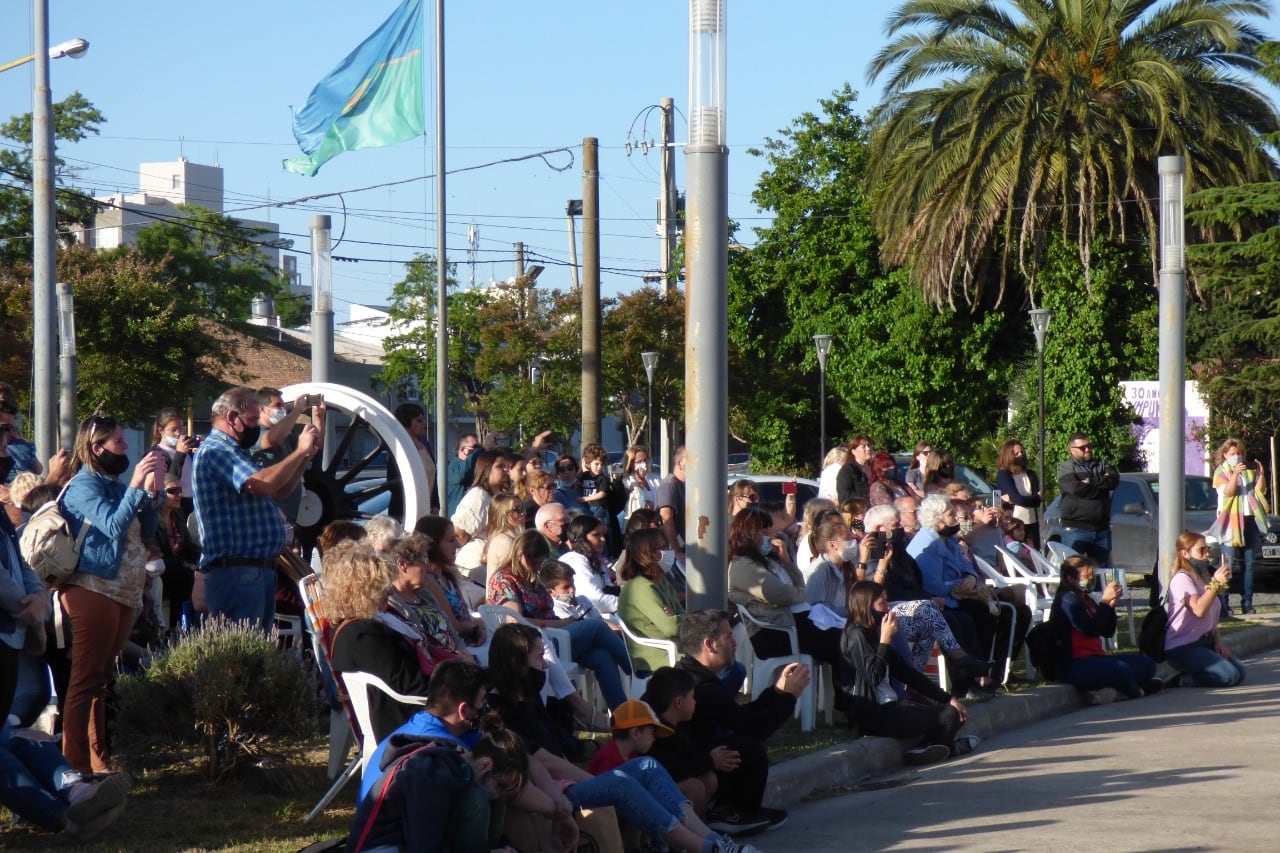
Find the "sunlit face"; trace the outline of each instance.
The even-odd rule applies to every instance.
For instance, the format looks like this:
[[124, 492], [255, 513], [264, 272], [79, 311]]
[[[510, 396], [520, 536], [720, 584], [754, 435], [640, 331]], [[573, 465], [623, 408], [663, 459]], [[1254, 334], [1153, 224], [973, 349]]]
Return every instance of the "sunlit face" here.
[[605, 529], [602, 527], [598, 527], [586, 534], [585, 539], [593, 554], [599, 554], [603, 552], [606, 539]]
[[937, 524], [939, 528], [950, 526], [958, 523], [956, 514], [954, 508], [948, 507], [939, 520]]
[[853, 458], [860, 464], [865, 464], [871, 457], [873, 452], [870, 442], [862, 441], [852, 449]]
[[513, 486], [523, 480], [526, 474], [527, 464], [526, 460], [521, 460], [513, 465], [510, 470], [510, 479]]
[[1080, 568], [1079, 573], [1079, 586], [1088, 588], [1093, 581], [1095, 574], [1095, 570], [1093, 566], [1089, 565], [1085, 565]]
[[184, 427], [180, 420], [170, 420], [161, 430], [161, 436], [176, 440], [186, 435]]
[[415, 591], [421, 589], [430, 570], [424, 561], [413, 561], [397, 560], [397, 587], [404, 591]]
[[488, 483], [492, 489], [509, 489], [511, 481], [510, 478], [510, 463], [504, 458], [500, 458], [495, 460], [489, 472]]
[[887, 613], [889, 609], [889, 603], [887, 594], [883, 593], [873, 604], [873, 608], [876, 612], [883, 613]]
[[603, 473], [604, 467], [604, 461], [598, 458], [594, 458], [587, 463], [587, 468], [588, 472], [597, 477]]
[[540, 456], [535, 456], [527, 460], [526, 465], [526, 472], [531, 471], [543, 471], [543, 462]]
[[94, 435], [92, 440], [94, 448], [102, 448], [118, 455], [123, 455], [127, 453], [128, 447], [123, 428], [118, 425], [104, 440], [101, 435]]
[[727, 620], [722, 623], [720, 630], [712, 642], [711, 649], [719, 668], [723, 668], [732, 664], [736, 659], [736, 641], [733, 635], [731, 626]]
[[460, 547], [453, 524], [451, 524], [447, 526], [438, 546], [442, 556], [448, 564], [452, 564]]
[[180, 484], [171, 482], [166, 485], [165, 490], [165, 506], [169, 509], [175, 509], [181, 506], [182, 490]]
[[576, 588], [572, 578], [567, 578], [557, 581], [549, 590], [554, 596], [561, 596], [576, 597]]

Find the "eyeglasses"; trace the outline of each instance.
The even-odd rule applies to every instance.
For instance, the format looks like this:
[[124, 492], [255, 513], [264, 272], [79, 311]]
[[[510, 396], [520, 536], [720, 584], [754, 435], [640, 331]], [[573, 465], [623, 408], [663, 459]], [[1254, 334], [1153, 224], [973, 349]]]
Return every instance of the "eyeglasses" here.
[[176, 487], [174, 488], [166, 488], [165, 491], [166, 494], [172, 496], [179, 496], [183, 493], [180, 487]]
[[1070, 448], [1082, 451], [1087, 451], [1091, 450], [1091, 444], [1084, 444], [1082, 445], [1075, 445]]
[[752, 503], [759, 503], [760, 499], [758, 493], [749, 493], [749, 494], [738, 495], [738, 499], [744, 501]]
[[116, 419], [110, 416], [102, 415], [94, 415], [89, 418], [90, 423], [89, 440], [91, 444], [95, 442], [95, 437], [98, 432], [108, 433], [113, 432], [117, 425]]
[[575, 467], [571, 465], [567, 466], [557, 466], [556, 471], [559, 473], [572, 473], [576, 471]]

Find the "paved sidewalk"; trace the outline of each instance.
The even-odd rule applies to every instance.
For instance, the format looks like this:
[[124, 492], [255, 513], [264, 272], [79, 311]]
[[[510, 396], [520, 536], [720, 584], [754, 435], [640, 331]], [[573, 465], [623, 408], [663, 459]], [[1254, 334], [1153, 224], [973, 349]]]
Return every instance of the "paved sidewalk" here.
[[[863, 737], [771, 767], [765, 799], [766, 806], [789, 807], [828, 789], [848, 789], [897, 772], [902, 768], [902, 748], [897, 740], [878, 737]], [[969, 707], [969, 719], [961, 733], [979, 735], [983, 740], [1050, 718], [1069, 713], [1085, 706], [1080, 692], [1068, 685], [1048, 685], [1019, 693], [1000, 697]], [[1250, 617], [1269, 623], [1230, 634], [1225, 641], [1237, 657], [1246, 658], [1280, 646], [1280, 613]]]

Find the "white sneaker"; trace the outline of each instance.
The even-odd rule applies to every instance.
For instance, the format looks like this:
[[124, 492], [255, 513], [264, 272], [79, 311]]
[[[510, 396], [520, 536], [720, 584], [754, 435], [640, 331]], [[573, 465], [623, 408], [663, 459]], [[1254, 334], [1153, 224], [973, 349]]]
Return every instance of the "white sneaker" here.
[[73, 785], [68, 795], [68, 808], [65, 815], [68, 823], [82, 826], [93, 818], [122, 804], [129, 789], [130, 780], [126, 774], [113, 774], [95, 782], [79, 782]]
[[981, 742], [979, 737], [972, 735], [958, 737], [954, 740], [951, 755], [957, 757], [967, 755], [975, 751]]
[[715, 853], [761, 853], [757, 847], [736, 841], [726, 836], [721, 835], [714, 849]]

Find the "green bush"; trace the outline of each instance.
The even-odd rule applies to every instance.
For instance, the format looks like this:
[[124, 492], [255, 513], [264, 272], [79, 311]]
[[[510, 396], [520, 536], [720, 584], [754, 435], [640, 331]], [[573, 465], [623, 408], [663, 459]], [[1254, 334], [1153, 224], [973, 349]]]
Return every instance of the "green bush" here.
[[279, 739], [310, 734], [319, 712], [319, 693], [315, 674], [289, 651], [279, 649], [275, 633], [268, 635], [247, 625], [219, 620], [208, 622], [156, 656], [144, 672], [121, 677], [115, 685], [116, 703], [113, 744], [118, 755], [135, 763], [148, 754], [182, 745], [201, 745], [208, 760], [210, 776], [216, 781], [232, 771], [242, 756], [261, 756]]

